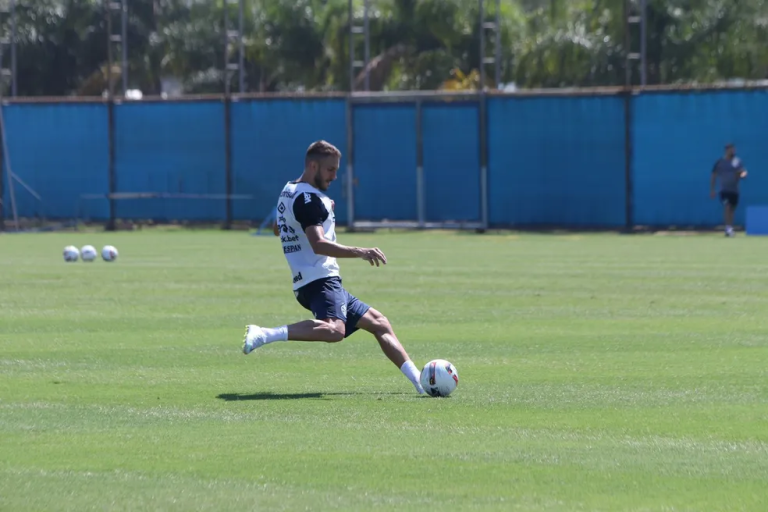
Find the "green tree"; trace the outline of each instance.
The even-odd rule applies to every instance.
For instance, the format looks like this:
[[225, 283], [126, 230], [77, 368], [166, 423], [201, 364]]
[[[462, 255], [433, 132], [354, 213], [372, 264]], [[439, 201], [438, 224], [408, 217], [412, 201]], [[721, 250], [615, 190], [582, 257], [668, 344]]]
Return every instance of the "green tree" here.
[[[514, 82], [520, 87], [606, 86], [624, 84], [626, 54], [624, 0], [501, 0], [502, 83]], [[708, 82], [735, 78], [768, 79], [768, 0], [647, 0], [647, 67], [649, 83]], [[480, 62], [480, 23], [478, 0], [370, 0], [370, 84], [372, 90], [433, 89], [444, 87], [476, 88]], [[244, 38], [245, 54], [245, 80], [248, 91], [347, 90], [350, 85], [348, 0], [245, 0]], [[129, 86], [139, 88], [146, 94], [159, 94], [163, 78], [177, 78], [188, 93], [221, 93], [224, 89], [224, 5], [228, 5], [232, 29], [236, 26], [238, 8], [222, 0], [129, 0]], [[18, 0], [18, 82], [20, 95], [100, 95], [106, 87], [107, 45], [105, 0]], [[355, 24], [362, 24], [363, 0], [354, 0]], [[486, 0], [486, 22], [495, 18], [495, 0]], [[358, 68], [355, 75], [355, 89], [362, 89], [365, 73]], [[363, 38], [356, 38], [355, 59], [363, 59]], [[495, 43], [489, 32], [487, 51], [491, 56]], [[632, 34], [634, 50], [639, 49], [636, 26]], [[492, 82], [493, 66], [486, 67], [487, 77]], [[639, 75], [636, 62], [632, 64], [635, 81]], [[237, 76], [233, 77], [232, 90], [237, 90]], [[119, 85], [119, 67], [114, 70]]]
[[[95, 2], [83, 0], [20, 0], [16, 5], [17, 23], [17, 81], [19, 94], [26, 96], [48, 96], [69, 95], [106, 60], [106, 31], [99, 7]], [[7, 26], [2, 28], [7, 35], [11, 27]]]

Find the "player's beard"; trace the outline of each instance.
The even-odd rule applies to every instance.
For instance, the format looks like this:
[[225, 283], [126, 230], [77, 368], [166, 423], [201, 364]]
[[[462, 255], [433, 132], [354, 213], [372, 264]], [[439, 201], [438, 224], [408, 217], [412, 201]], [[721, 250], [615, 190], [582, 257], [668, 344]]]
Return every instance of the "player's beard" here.
[[325, 180], [323, 180], [319, 173], [315, 177], [314, 184], [315, 188], [316, 188], [323, 191], [327, 190], [328, 186], [326, 184]]

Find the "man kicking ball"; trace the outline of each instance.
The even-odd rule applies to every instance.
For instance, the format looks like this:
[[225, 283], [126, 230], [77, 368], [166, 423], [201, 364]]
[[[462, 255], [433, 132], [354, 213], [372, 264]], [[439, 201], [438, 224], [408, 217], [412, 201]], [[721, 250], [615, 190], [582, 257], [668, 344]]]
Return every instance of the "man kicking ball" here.
[[293, 275], [293, 288], [297, 301], [314, 315], [315, 319], [275, 328], [265, 328], [254, 325], [247, 325], [242, 349], [245, 355], [266, 344], [280, 341], [339, 342], [359, 329], [373, 333], [385, 354], [412, 383], [419, 393], [425, 393], [419, 382], [420, 373], [397, 338], [387, 318], [346, 291], [342, 284], [337, 258], [360, 258], [377, 267], [387, 263], [386, 256], [377, 248], [349, 247], [336, 243], [334, 205], [332, 200], [324, 194], [335, 179], [340, 165], [341, 152], [327, 141], [316, 141], [306, 151], [304, 172], [298, 180], [287, 183], [279, 196], [275, 234], [281, 237], [284, 254]]

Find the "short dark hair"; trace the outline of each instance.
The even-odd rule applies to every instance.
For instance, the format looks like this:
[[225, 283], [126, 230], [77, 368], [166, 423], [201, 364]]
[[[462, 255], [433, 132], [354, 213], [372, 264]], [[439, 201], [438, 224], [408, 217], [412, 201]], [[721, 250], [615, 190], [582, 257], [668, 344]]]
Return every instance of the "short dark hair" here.
[[320, 159], [331, 156], [341, 157], [341, 152], [333, 145], [322, 139], [311, 144], [307, 150], [305, 161], [307, 162]]

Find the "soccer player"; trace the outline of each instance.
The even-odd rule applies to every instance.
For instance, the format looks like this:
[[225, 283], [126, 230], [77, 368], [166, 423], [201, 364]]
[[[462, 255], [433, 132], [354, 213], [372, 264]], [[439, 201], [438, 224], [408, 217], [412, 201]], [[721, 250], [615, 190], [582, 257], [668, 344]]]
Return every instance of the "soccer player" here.
[[324, 193], [336, 178], [340, 163], [341, 153], [334, 145], [322, 140], [310, 145], [306, 153], [304, 172], [298, 180], [287, 183], [279, 196], [277, 208], [277, 221], [273, 227], [276, 235], [280, 236], [284, 253], [292, 274], [294, 295], [301, 306], [313, 313], [315, 319], [274, 328], [265, 328], [255, 325], [247, 325], [242, 349], [245, 355], [266, 344], [283, 341], [339, 342], [361, 329], [373, 334], [385, 354], [411, 382], [419, 393], [425, 393], [419, 382], [420, 373], [399, 341], [386, 317], [351, 294], [343, 287], [337, 258], [360, 258], [377, 267], [387, 263], [387, 258], [379, 248], [364, 248], [344, 246], [336, 242], [334, 202]]
[[719, 198], [724, 207], [725, 235], [729, 237], [734, 236], [733, 225], [734, 212], [739, 202], [739, 186], [740, 180], [746, 178], [747, 172], [744, 168], [743, 164], [736, 155], [736, 147], [732, 144], [725, 145], [725, 153], [723, 157], [717, 160], [711, 172], [710, 187], [710, 195], [713, 200], [716, 196], [715, 189], [717, 179], [719, 178], [720, 184], [720, 191]]

